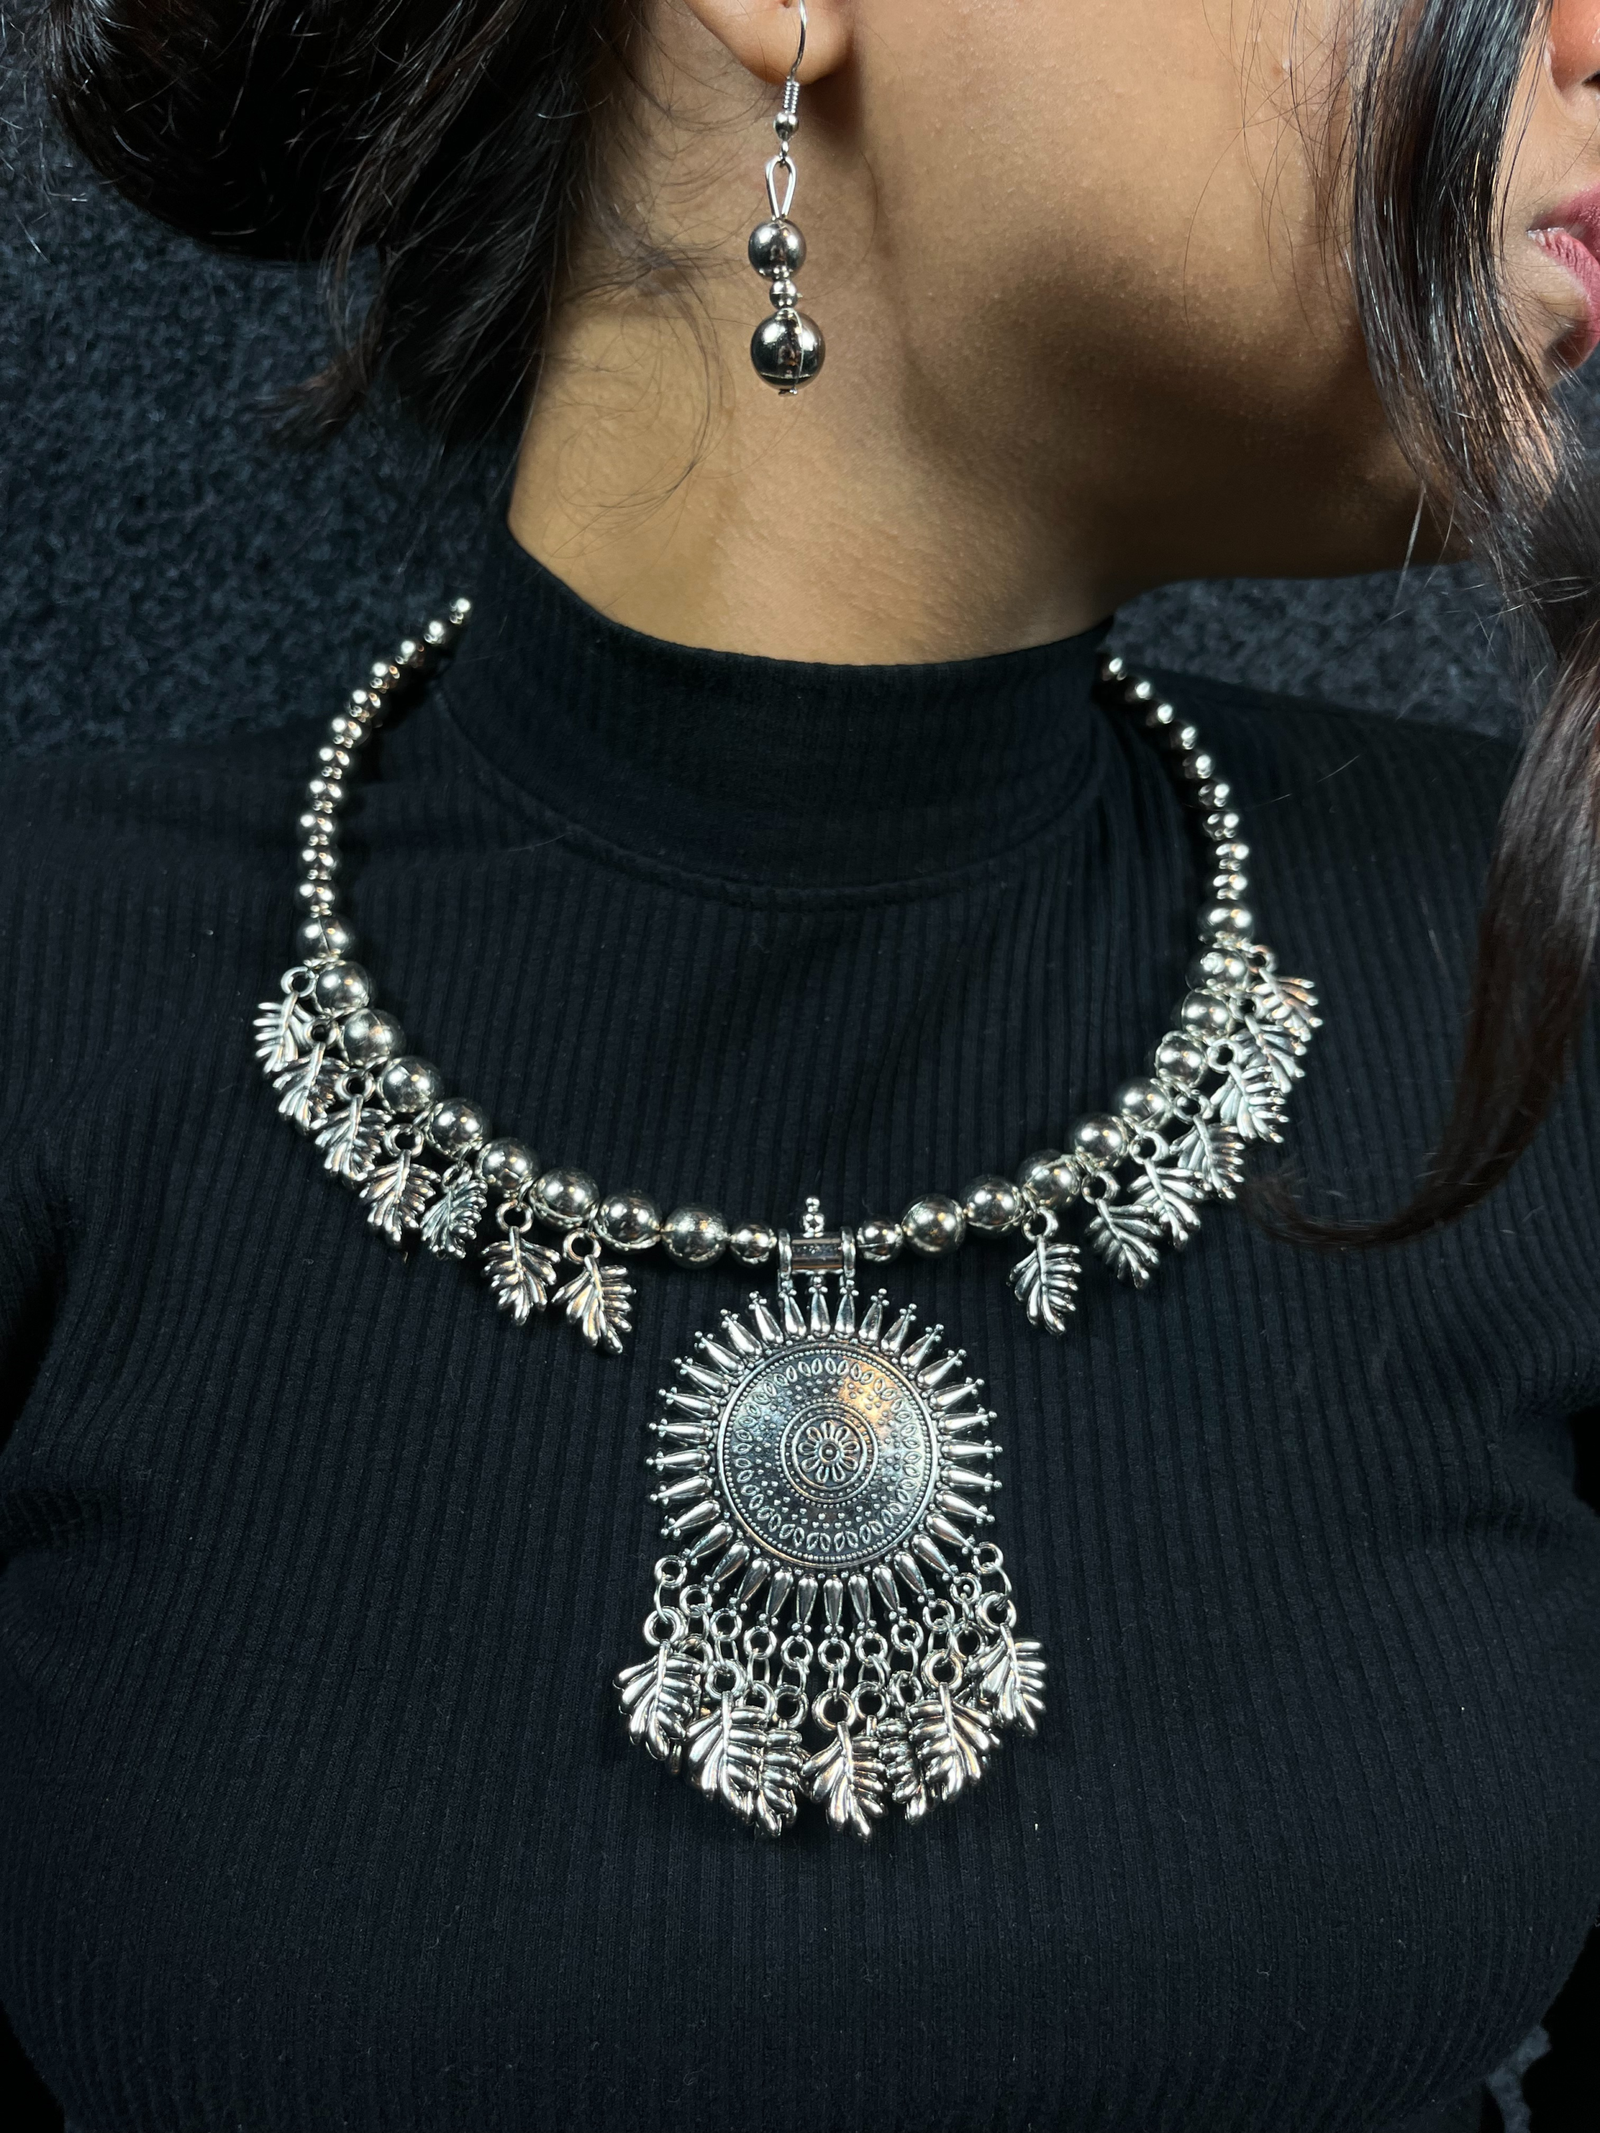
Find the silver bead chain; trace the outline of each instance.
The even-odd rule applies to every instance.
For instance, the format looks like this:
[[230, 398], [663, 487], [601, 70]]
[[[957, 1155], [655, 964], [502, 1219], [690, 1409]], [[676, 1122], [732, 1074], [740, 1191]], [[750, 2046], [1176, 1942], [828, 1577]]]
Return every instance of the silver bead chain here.
[[[357, 935], [338, 910], [339, 822], [360, 751], [398, 695], [427, 681], [449, 654], [471, 615], [465, 599], [378, 665], [330, 724], [301, 816], [299, 959], [256, 1017], [257, 1052], [279, 1095], [279, 1110], [323, 1149], [326, 1168], [361, 1190], [372, 1226], [399, 1245], [414, 1231], [433, 1252], [464, 1258], [494, 1204], [487, 1268], [499, 1302], [520, 1321], [543, 1307], [560, 1269], [555, 1254], [526, 1237], [534, 1222], [565, 1236], [565, 1257], [580, 1269], [604, 1247], [629, 1255], [659, 1246], [678, 1264], [703, 1268], [727, 1254], [752, 1267], [774, 1258], [782, 1223], [730, 1219], [711, 1205], [683, 1205], [664, 1214], [643, 1190], [606, 1191], [582, 1168], [546, 1167], [523, 1140], [494, 1136], [483, 1107], [449, 1091], [444, 1073], [411, 1050], [396, 1019], [374, 1004], [372, 979], [353, 957]], [[1078, 1119], [1062, 1146], [1029, 1154], [1011, 1175], [981, 1175], [956, 1194], [929, 1192], [911, 1200], [898, 1217], [874, 1216], [854, 1227], [855, 1248], [865, 1262], [890, 1262], [905, 1249], [934, 1258], [955, 1251], [969, 1238], [1021, 1233], [1037, 1251], [1041, 1281], [1051, 1239], [1072, 1202], [1084, 1204], [1091, 1242], [1117, 1273], [1142, 1288], [1165, 1245], [1182, 1244], [1197, 1226], [1196, 1202], [1235, 1196], [1245, 1141], [1281, 1139], [1285, 1100], [1318, 1019], [1310, 985], [1278, 973], [1273, 952], [1255, 939], [1240, 825], [1229, 790], [1196, 727], [1114, 655], [1100, 661], [1101, 686], [1155, 742], [1200, 831], [1210, 865], [1186, 990], [1144, 1073], [1118, 1088], [1107, 1110]], [[1058, 1333], [1071, 1296], [1051, 1298], [1019, 1289], [1035, 1323]], [[619, 1347], [631, 1290], [617, 1269], [605, 1344]]]

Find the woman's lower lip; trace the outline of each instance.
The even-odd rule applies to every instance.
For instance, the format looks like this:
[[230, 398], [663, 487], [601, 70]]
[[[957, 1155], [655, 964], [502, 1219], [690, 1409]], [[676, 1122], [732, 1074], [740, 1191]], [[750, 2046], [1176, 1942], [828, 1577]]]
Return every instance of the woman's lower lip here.
[[1539, 228], [1530, 233], [1543, 250], [1566, 270], [1585, 298], [1585, 319], [1582, 325], [1575, 327], [1562, 344], [1562, 357], [1571, 368], [1577, 368], [1600, 344], [1600, 260], [1571, 230], [1560, 227]]

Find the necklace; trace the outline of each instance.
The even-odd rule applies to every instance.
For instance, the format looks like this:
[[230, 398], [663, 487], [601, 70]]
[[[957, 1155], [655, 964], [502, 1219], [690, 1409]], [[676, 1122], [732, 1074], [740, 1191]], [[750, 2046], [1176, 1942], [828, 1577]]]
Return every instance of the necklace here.
[[584, 1170], [545, 1167], [521, 1140], [494, 1137], [482, 1108], [456, 1095], [379, 1006], [336, 901], [338, 819], [361, 746], [395, 702], [424, 684], [452, 650], [471, 612], [465, 600], [379, 665], [331, 724], [302, 813], [299, 957], [255, 1018], [256, 1047], [283, 1114], [322, 1151], [325, 1169], [356, 1188], [378, 1233], [458, 1260], [477, 1250], [496, 1302], [517, 1326], [559, 1311], [593, 1348], [619, 1353], [633, 1316], [628, 1256], [657, 1246], [691, 1269], [722, 1257], [775, 1268], [775, 1288], [697, 1339], [652, 1425], [654, 1492], [670, 1552], [656, 1561], [643, 1658], [616, 1677], [629, 1737], [748, 1821], [776, 1836], [811, 1797], [835, 1828], [866, 1836], [892, 1805], [912, 1821], [980, 1780], [1005, 1728], [1034, 1732], [1043, 1709], [1044, 1661], [1036, 1641], [1020, 1636], [1013, 1587], [991, 1527], [995, 1420], [961, 1351], [878, 1289], [862, 1302], [860, 1274], [907, 1249], [937, 1257], [975, 1237], [1022, 1240], [1008, 1280], [1032, 1325], [1061, 1336], [1075, 1308], [1082, 1254], [1064, 1231], [1076, 1213], [1090, 1249], [1136, 1289], [1197, 1231], [1204, 1202], [1236, 1196], [1247, 1142], [1280, 1139], [1287, 1098], [1318, 1020], [1311, 986], [1284, 974], [1254, 933], [1238, 814], [1198, 731], [1116, 656], [1101, 661], [1101, 685], [1161, 748], [1211, 866], [1186, 993], [1145, 1074], [1016, 1171], [913, 1200], [902, 1215], [831, 1230], [813, 1199], [797, 1232], [694, 1205], [663, 1214], [639, 1191], [604, 1192]]

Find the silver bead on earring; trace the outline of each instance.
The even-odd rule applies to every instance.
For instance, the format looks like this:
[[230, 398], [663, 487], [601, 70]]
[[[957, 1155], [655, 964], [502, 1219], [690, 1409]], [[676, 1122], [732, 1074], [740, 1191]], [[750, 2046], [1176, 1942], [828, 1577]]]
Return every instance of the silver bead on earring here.
[[[799, 311], [795, 276], [805, 261], [806, 247], [802, 231], [788, 219], [797, 176], [788, 146], [798, 126], [799, 70], [806, 48], [807, 20], [805, 0], [797, 0], [800, 27], [798, 49], [784, 85], [782, 103], [772, 122], [779, 149], [765, 167], [770, 216], [755, 228], [748, 241], [748, 256], [755, 271], [769, 281], [773, 312], [757, 328], [751, 342], [751, 359], [757, 375], [784, 395], [793, 395], [820, 372], [826, 352], [823, 337], [815, 322]], [[784, 181], [780, 199], [779, 173]]]

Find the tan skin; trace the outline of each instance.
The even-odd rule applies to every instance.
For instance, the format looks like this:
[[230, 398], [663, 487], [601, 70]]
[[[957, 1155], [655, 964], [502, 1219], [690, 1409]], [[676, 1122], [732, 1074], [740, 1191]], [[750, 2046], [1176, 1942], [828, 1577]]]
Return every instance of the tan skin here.
[[[1319, 221], [1311, 108], [1338, 111], [1330, 0], [810, 0], [793, 212], [811, 248], [799, 288], [829, 340], [824, 373], [798, 397], [781, 398], [754, 377], [746, 349], [766, 292], [744, 260], [744, 238], [760, 215], [775, 93], [797, 46], [797, 12], [781, 0], [654, 0], [639, 67], [649, 92], [612, 131], [607, 190], [628, 220], [694, 269], [646, 290], [594, 287], [616, 263], [596, 239], [580, 248], [520, 457], [510, 521], [518, 540], [599, 609], [634, 628], [690, 644], [790, 658], [875, 663], [981, 655], [1070, 635], [1153, 584], [1217, 575], [1328, 575], [1398, 566], [1414, 528], [1420, 485], [1391, 436], [1368, 373], [1348, 278]], [[1585, 310], [1577, 286], [1527, 233], [1539, 216], [1600, 178], [1600, 0], [1556, 0], [1546, 44], [1528, 57], [1524, 125], [1509, 174], [1505, 279], [1525, 343], [1553, 379]]]

